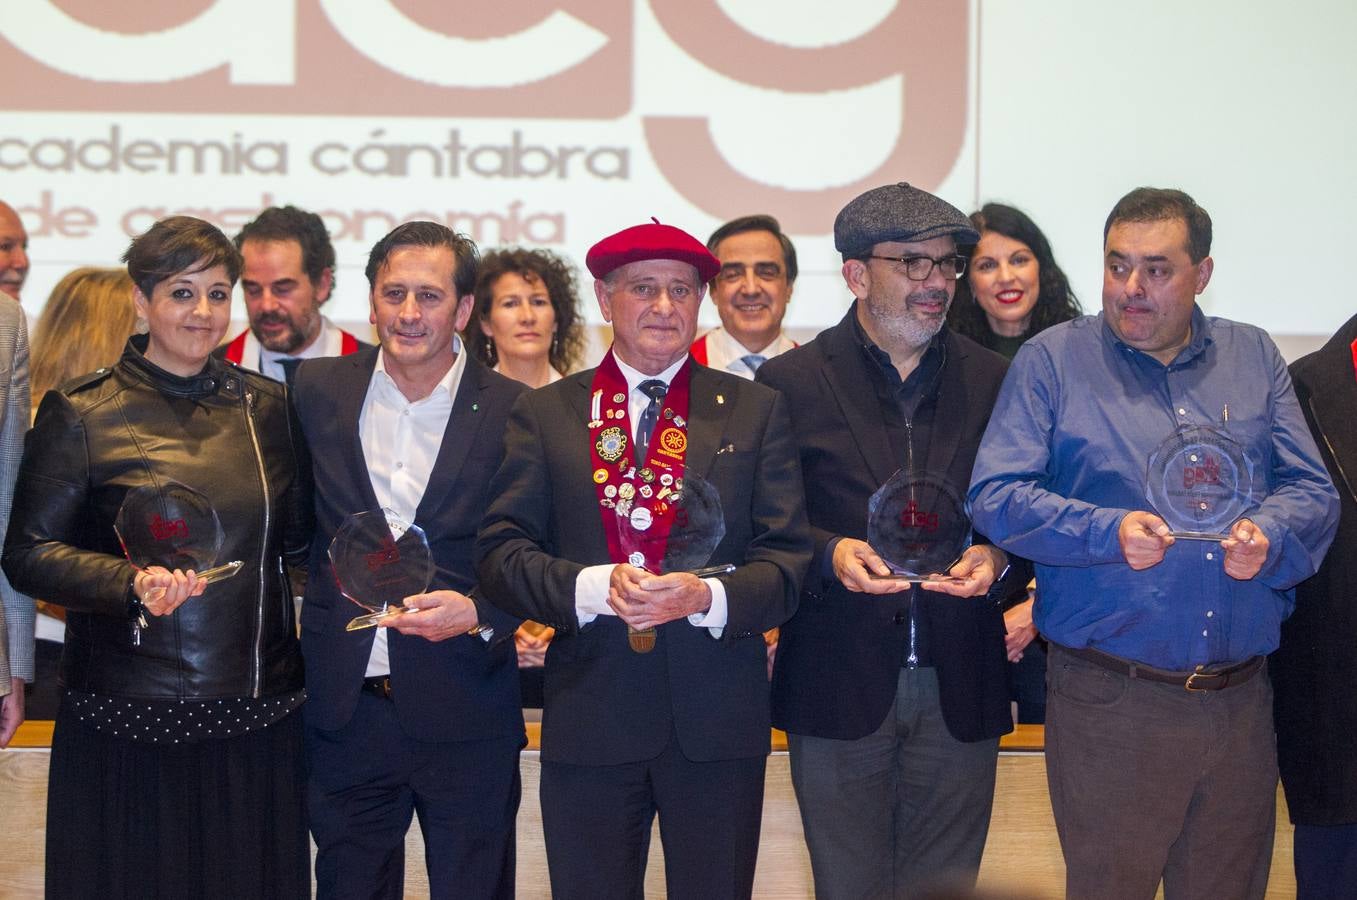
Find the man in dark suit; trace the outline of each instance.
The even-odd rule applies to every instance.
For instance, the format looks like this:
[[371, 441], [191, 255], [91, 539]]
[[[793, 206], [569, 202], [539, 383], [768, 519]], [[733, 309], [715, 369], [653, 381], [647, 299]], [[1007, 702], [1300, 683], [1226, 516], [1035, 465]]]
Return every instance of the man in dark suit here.
[[1321, 349], [1296, 361], [1289, 367], [1298, 402], [1342, 503], [1337, 534], [1316, 574], [1297, 585], [1295, 612], [1281, 624], [1280, 645], [1267, 662], [1273, 685], [1278, 764], [1294, 829], [1294, 861], [1298, 898], [1345, 897], [1357, 892], [1357, 654], [1357, 534], [1357, 423], [1352, 414], [1357, 401], [1357, 323], [1357, 316], [1346, 322]]
[[[520, 793], [517, 755], [525, 741], [512, 636], [517, 620], [472, 598], [474, 533], [488, 498], [487, 486], [500, 457], [505, 416], [522, 386], [488, 370], [462, 352], [457, 334], [470, 316], [478, 256], [474, 243], [439, 224], [416, 221], [398, 227], [374, 246], [367, 265], [372, 315], [382, 345], [342, 357], [307, 361], [297, 372], [294, 399], [313, 458], [317, 522], [301, 625], [309, 695], [304, 707], [311, 824], [318, 849], [316, 868], [319, 897], [402, 897], [404, 839], [414, 812], [420, 816], [432, 894], [438, 897], [513, 897], [515, 822]], [[362, 610], [341, 594], [326, 550], [348, 514], [387, 508], [424, 530], [437, 569], [428, 592], [404, 598], [405, 613], [381, 620], [384, 627], [348, 632], [345, 625]]]
[[[752, 890], [762, 807], [764, 767], [769, 747], [768, 688], [762, 632], [783, 622], [793, 610], [810, 549], [798, 467], [785, 404], [775, 393], [737, 377], [694, 364], [689, 357], [703, 291], [720, 266], [700, 242], [676, 228], [655, 224], [627, 229], [596, 244], [586, 258], [603, 315], [614, 327], [614, 345], [599, 367], [522, 396], [509, 417], [505, 460], [491, 486], [492, 501], [476, 547], [482, 588], [493, 602], [513, 614], [553, 625], [557, 631], [546, 658], [541, 785], [543, 821], [553, 895], [559, 898], [641, 898], [651, 822], [658, 812], [670, 897], [748, 897]], [[733, 571], [713, 578], [666, 569], [662, 549], [629, 547], [627, 533], [672, 536], [681, 513], [669, 500], [696, 474], [720, 492], [726, 533], [708, 562], [733, 564]]]
[[347, 355], [370, 345], [335, 325], [320, 311], [335, 289], [336, 254], [324, 223], [318, 214], [290, 206], [267, 208], [243, 227], [233, 240], [242, 257], [241, 283], [249, 327], [213, 352], [219, 357], [292, 385], [298, 365], [302, 359]]
[[807, 345], [766, 362], [757, 377], [787, 397], [800, 450], [815, 551], [797, 613], [783, 628], [773, 679], [773, 724], [788, 731], [792, 770], [819, 897], [903, 897], [941, 880], [974, 881], [988, 828], [999, 736], [1012, 729], [1007, 698], [1003, 621], [999, 605], [987, 595], [1008, 564], [1004, 552], [980, 542], [968, 547], [950, 571], [958, 582], [909, 583], [871, 578], [892, 571], [866, 542], [869, 497], [900, 468], [941, 476], [963, 497], [973, 459], [1004, 373], [1005, 360], [945, 328], [945, 315], [965, 263], [955, 245], [978, 239], [965, 215], [944, 201], [903, 183], [870, 190], [847, 205], [835, 222], [835, 244], [844, 256], [843, 277], [857, 300], [842, 321]]

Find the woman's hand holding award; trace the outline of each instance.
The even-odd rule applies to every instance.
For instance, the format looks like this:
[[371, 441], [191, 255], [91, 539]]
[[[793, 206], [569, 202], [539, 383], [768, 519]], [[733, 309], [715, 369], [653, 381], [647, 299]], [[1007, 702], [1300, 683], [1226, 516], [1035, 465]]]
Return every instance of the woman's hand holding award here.
[[1187, 425], [1175, 430], [1150, 456], [1146, 474], [1146, 495], [1153, 509], [1168, 525], [1174, 538], [1215, 542], [1227, 539], [1232, 525], [1252, 511], [1263, 488], [1257, 482], [1252, 462], [1242, 446], [1223, 430], [1211, 426]]
[[[654, 495], [654, 502], [643, 505], [627, 502], [635, 497], [627, 497], [616, 506], [618, 540], [629, 564], [656, 575], [684, 572], [703, 578], [733, 572], [734, 564], [705, 565], [724, 538], [726, 529], [719, 492], [698, 474], [689, 472], [674, 482], [672, 491], [665, 485]], [[629, 644], [635, 652], [645, 653], [653, 649], [656, 639], [655, 628], [640, 630], [629, 629]], [[661, 517], [668, 519], [668, 528], [656, 527]]]
[[873, 494], [868, 504], [868, 543], [892, 571], [887, 575], [869, 573], [873, 579], [894, 580], [905, 584], [955, 582], [961, 581], [944, 574], [958, 560], [970, 541], [971, 524], [959, 493], [944, 477], [901, 469]]
[[328, 551], [339, 588], [346, 597], [369, 612], [351, 619], [345, 629], [351, 631], [377, 626], [386, 619], [406, 612], [402, 601], [408, 596], [424, 593], [431, 582], [435, 568], [426, 536], [421, 528], [404, 520], [390, 509], [350, 514], [335, 533]]
[[[244, 565], [238, 560], [216, 565], [225, 537], [217, 512], [204, 494], [180, 483], [171, 481], [138, 486], [127, 492], [115, 519], [114, 528], [127, 559], [140, 571], [153, 566], [171, 570], [193, 571], [200, 582], [209, 584], [235, 575]], [[146, 601], [153, 602], [164, 594], [164, 588], [154, 588]]]

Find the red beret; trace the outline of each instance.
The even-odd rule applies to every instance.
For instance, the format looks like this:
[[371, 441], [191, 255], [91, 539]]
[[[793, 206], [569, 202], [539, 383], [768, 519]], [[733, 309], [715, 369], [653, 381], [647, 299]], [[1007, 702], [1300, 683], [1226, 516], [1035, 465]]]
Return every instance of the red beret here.
[[721, 264], [700, 241], [677, 227], [661, 224], [652, 217], [652, 222], [625, 229], [601, 240], [588, 251], [585, 264], [595, 278], [602, 279], [615, 270], [629, 263], [648, 260], [674, 260], [694, 265], [702, 282], [710, 281], [720, 270]]

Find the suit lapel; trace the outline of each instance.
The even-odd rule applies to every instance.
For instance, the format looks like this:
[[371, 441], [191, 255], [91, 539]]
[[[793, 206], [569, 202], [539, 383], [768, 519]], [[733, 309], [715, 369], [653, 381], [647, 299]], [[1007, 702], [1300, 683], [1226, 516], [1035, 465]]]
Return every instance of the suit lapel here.
[[[940, 382], [929, 431], [929, 442], [925, 452], [925, 471], [946, 478], [949, 474], [952, 462], [959, 449], [966, 414], [970, 412], [964, 398], [965, 388], [964, 380], [953, 375], [960, 370], [967, 349], [950, 333], [945, 336], [943, 346], [945, 357], [938, 375]], [[968, 485], [953, 485], [964, 495]]]
[[571, 376], [572, 386], [567, 389], [567, 399], [572, 409], [575, 423], [587, 423], [590, 418], [590, 389], [595, 370], [592, 369], [575, 376]]
[[371, 481], [361, 442], [359, 423], [362, 408], [371, 383], [377, 356], [377, 347], [367, 351], [359, 352], [343, 358], [351, 364], [340, 369], [344, 383], [337, 386], [337, 415], [339, 419], [337, 432], [343, 445], [337, 449], [344, 455], [349, 472], [362, 472], [362, 477], [355, 480], [359, 485], [365, 510], [376, 510], [379, 506]]
[[1351, 460], [1357, 460], [1357, 418], [1352, 413], [1357, 407], [1357, 387], [1351, 345], [1357, 334], [1357, 316], [1346, 324], [1319, 352], [1317, 361], [1318, 376], [1308, 399], [1310, 410], [1324, 440], [1329, 444], [1345, 484], [1340, 485], [1357, 501], [1357, 471], [1352, 471]]
[[833, 330], [826, 345], [830, 363], [820, 370], [828, 385], [830, 394], [838, 404], [856, 445], [877, 484], [884, 484], [900, 466], [894, 457], [877, 399], [861, 348], [855, 341], [850, 317], [855, 315], [856, 304]]
[[446, 496], [459, 475], [484, 419], [480, 403], [488, 378], [486, 369], [474, 360], [468, 357], [430, 476], [415, 515], [417, 523], [427, 522], [443, 505]]
[[[553, 503], [558, 506], [555, 516], [558, 530], [556, 541], [558, 547], [566, 545], [573, 539], [588, 541], [586, 552], [591, 559], [608, 560], [610, 551], [602, 524], [603, 519], [592, 477], [591, 435], [587, 424], [591, 417], [591, 387], [597, 369], [591, 369], [567, 377], [564, 388], [566, 407], [564, 421], [544, 424], [542, 436], [551, 443], [542, 449], [549, 455], [559, 454], [566, 459], [564, 484], [558, 486], [553, 482]], [[569, 539], [562, 533], [565, 529], [571, 532]]]
[[718, 372], [701, 365], [693, 364], [691, 373], [685, 469], [704, 477], [709, 471], [718, 448], [718, 441], [725, 432], [725, 423], [735, 405], [736, 393], [740, 388], [735, 377]]

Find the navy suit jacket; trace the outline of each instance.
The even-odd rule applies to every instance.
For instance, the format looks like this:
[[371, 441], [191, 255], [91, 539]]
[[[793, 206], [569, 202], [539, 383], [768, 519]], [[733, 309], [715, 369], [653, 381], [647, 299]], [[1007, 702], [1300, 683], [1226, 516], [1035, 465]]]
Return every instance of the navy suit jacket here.
[[[353, 716], [374, 636], [373, 629], [345, 632], [347, 621], [364, 611], [339, 592], [327, 552], [334, 534], [349, 514], [379, 508], [368, 474], [357, 426], [379, 350], [372, 346], [348, 356], [307, 360], [297, 370], [293, 398], [313, 459], [317, 532], [311, 546], [309, 576], [300, 623], [308, 693], [304, 711], [307, 724], [325, 730], [341, 729]], [[494, 641], [467, 634], [439, 642], [388, 631], [392, 692], [401, 726], [410, 738], [426, 741], [477, 740], [523, 733], [516, 659], [511, 638], [519, 620], [477, 600], [481, 622], [495, 628]], [[475, 582], [471, 555], [476, 529], [488, 500], [488, 484], [502, 456], [504, 418], [523, 386], [497, 374], [468, 357], [440, 450], [413, 522], [424, 530], [437, 568], [431, 588], [471, 592]]]
[[486, 597], [509, 613], [553, 625], [557, 631], [546, 656], [542, 759], [578, 765], [606, 765], [654, 759], [675, 735], [685, 757], [696, 762], [764, 756], [769, 750], [768, 682], [763, 632], [791, 616], [810, 551], [799, 468], [783, 399], [762, 386], [694, 364], [692, 368], [686, 468], [705, 477], [720, 493], [727, 531], [710, 562], [738, 565], [724, 580], [730, 616], [720, 639], [682, 619], [659, 626], [655, 650], [643, 655], [629, 649], [625, 624], [617, 616], [601, 615], [581, 629], [575, 610], [575, 579], [584, 566], [611, 563], [592, 475], [589, 434], [591, 369], [520, 397], [512, 410], [506, 436], [505, 461], [493, 482], [491, 503], [477, 546], [479, 574]]
[[[1011, 730], [1002, 613], [999, 604], [987, 598], [959, 598], [916, 588], [881, 596], [850, 592], [834, 576], [824, 577], [827, 548], [836, 535], [866, 540], [868, 499], [902, 464], [894, 455], [863, 351], [853, 329], [854, 306], [844, 319], [806, 345], [769, 360], [759, 370], [757, 380], [781, 391], [789, 402], [805, 478], [808, 514], [816, 551], [796, 616], [782, 628], [773, 681], [773, 724], [792, 733], [844, 740], [863, 738], [879, 728], [892, 705], [907, 647], [909, 603], [918, 603], [929, 628], [930, 651], [937, 673], [943, 717], [952, 735], [963, 742], [996, 737]], [[979, 444], [1008, 364], [1002, 357], [955, 333], [948, 333], [924, 469], [944, 475], [964, 494]], [[1007, 580], [990, 595], [1003, 596], [1008, 585], [1026, 583], [1031, 566], [1014, 558]]]

